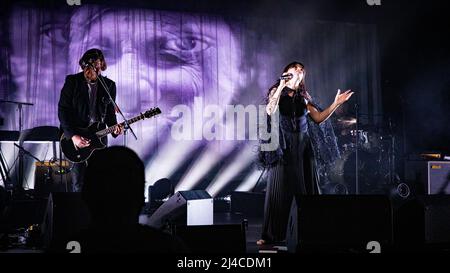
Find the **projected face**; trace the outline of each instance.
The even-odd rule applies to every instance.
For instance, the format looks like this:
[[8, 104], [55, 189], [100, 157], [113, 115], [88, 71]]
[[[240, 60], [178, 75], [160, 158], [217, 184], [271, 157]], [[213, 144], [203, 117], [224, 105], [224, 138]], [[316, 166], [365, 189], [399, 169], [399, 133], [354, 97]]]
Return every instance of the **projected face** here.
[[[192, 170], [195, 180], [200, 180], [221, 158], [217, 151], [225, 153], [233, 148], [234, 143], [228, 142], [226, 148], [204, 140], [202, 124], [192, 126], [193, 130], [200, 131], [200, 138], [178, 142], [172, 138], [170, 129], [179, 116], [172, 116], [171, 111], [174, 106], [182, 104], [193, 110], [193, 123], [198, 122], [196, 112], [202, 114], [208, 105], [226, 106], [243, 85], [240, 58], [244, 55], [235, 34], [235, 25], [231, 25], [221, 17], [216, 16], [137, 9], [115, 9], [86, 5], [68, 10], [73, 14], [42, 16], [41, 10], [18, 10], [12, 17], [11, 41], [15, 50], [12, 58], [14, 79], [17, 85], [17, 93], [37, 103], [31, 113], [25, 113], [29, 121], [28, 128], [49, 124], [58, 126], [57, 107], [61, 89], [66, 75], [81, 72], [78, 61], [87, 49], [98, 48], [102, 50], [108, 67], [101, 73], [116, 82], [117, 90], [117, 102], [126, 118], [130, 118], [150, 108], [158, 106], [163, 113], [152, 120], [145, 120], [132, 125], [137, 141], [128, 132], [127, 146], [136, 151], [146, 164], [147, 181], [151, 183], [162, 177], [169, 177], [180, 168], [192, 167], [183, 165], [199, 146], [209, 146], [197, 151], [206, 152], [198, 165], [203, 170]], [[122, 145], [123, 137], [111, 139], [110, 145]], [[39, 21], [24, 21], [20, 18], [31, 17]], [[118, 122], [123, 120], [117, 115]], [[33, 39], [28, 38], [29, 33]]]
[[180, 104], [191, 105], [195, 97], [202, 97], [205, 104], [213, 104], [226, 105], [230, 100], [234, 92], [235, 75], [238, 75], [238, 56], [236, 42], [229, 26], [223, 21], [205, 16], [144, 10], [112, 10], [96, 8], [78, 10], [72, 17], [71, 24], [69, 58], [76, 61], [86, 49], [94, 47], [102, 50], [109, 68], [103, 74], [114, 80], [117, 86], [117, 101], [126, 115], [131, 116], [154, 106], [160, 107], [166, 118], [173, 106]]

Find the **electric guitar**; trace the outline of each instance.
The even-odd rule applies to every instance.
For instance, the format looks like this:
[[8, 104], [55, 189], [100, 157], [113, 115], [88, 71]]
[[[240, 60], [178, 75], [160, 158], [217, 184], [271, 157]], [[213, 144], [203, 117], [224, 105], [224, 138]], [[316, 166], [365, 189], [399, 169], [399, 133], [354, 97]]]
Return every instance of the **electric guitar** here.
[[[126, 122], [119, 123], [107, 128], [105, 124], [100, 122], [96, 122], [85, 128], [80, 128], [78, 135], [79, 135], [90, 140], [90, 145], [86, 147], [82, 148], [77, 147], [72, 140], [73, 139], [67, 138], [64, 134], [61, 136], [60, 143], [61, 149], [65, 156], [68, 160], [74, 163], [80, 163], [86, 161], [92, 154], [96, 150], [103, 149], [106, 147], [105, 142], [107, 135], [113, 133], [117, 126], [124, 126]], [[128, 120], [128, 125], [144, 119], [153, 117], [161, 113], [161, 110], [157, 107], [150, 109], [144, 113], [141, 114]]]

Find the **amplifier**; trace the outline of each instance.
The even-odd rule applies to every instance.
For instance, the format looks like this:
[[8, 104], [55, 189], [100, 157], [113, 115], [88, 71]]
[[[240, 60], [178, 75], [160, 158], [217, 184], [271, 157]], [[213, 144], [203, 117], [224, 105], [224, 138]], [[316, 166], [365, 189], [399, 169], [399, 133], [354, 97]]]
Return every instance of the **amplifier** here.
[[450, 161], [407, 161], [405, 171], [405, 177], [407, 181], [414, 182], [418, 187], [423, 190], [419, 193], [432, 194], [450, 194]]
[[36, 162], [34, 191], [35, 191], [35, 195], [40, 196], [46, 198], [52, 192], [66, 192], [71, 190], [71, 176], [68, 171], [69, 165], [68, 161], [64, 160], [63, 159], [62, 164], [61, 172], [60, 169], [60, 161], [54, 162], [44, 161], [46, 162]]

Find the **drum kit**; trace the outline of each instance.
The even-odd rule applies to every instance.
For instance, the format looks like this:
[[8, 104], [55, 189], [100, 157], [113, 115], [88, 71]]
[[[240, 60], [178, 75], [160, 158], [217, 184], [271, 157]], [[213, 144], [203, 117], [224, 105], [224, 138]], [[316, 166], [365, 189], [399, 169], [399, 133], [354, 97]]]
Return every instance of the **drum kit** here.
[[330, 179], [336, 183], [346, 185], [349, 194], [379, 194], [384, 193], [393, 186], [397, 187], [399, 183], [399, 179], [396, 172], [395, 161], [395, 151], [396, 139], [393, 130], [392, 122], [389, 120], [387, 126], [381, 125], [360, 125], [355, 117], [342, 117], [337, 120], [338, 138], [341, 154], [341, 158], [336, 161], [330, 172]]

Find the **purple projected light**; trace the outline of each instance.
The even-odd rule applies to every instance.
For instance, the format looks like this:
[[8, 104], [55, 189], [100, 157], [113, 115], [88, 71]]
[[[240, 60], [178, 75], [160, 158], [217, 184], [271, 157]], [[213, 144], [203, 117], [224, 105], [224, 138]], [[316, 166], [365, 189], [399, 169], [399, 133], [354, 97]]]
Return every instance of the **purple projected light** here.
[[[11, 21], [12, 28], [10, 40], [14, 46], [12, 57], [12, 74], [17, 86], [16, 96], [31, 99], [37, 106], [26, 113], [27, 119], [26, 127], [30, 128], [42, 125], [59, 125], [56, 110], [59, 94], [66, 75], [79, 72], [78, 60], [84, 51], [90, 48], [100, 48], [105, 54], [107, 70], [102, 73], [117, 83], [117, 102], [126, 117], [131, 117], [152, 107], [158, 106], [163, 114], [154, 119], [145, 121], [132, 126], [139, 140], [128, 138], [128, 146], [133, 149], [148, 163], [147, 167], [148, 183], [153, 184], [153, 178], [160, 175], [150, 174], [156, 170], [169, 177], [184, 160], [183, 155], [189, 154], [198, 144], [193, 141], [179, 143], [170, 138], [170, 125], [180, 117], [171, 115], [172, 108], [176, 105], [192, 106], [194, 98], [201, 99], [205, 106], [210, 104], [222, 106], [229, 104], [237, 89], [241, 54], [238, 42], [230, 26], [221, 17], [195, 14], [168, 12], [140, 9], [115, 9], [106, 7], [83, 5], [73, 12], [56, 16], [41, 16], [47, 12], [36, 9], [15, 9]], [[33, 19], [29, 22], [15, 19], [31, 14]], [[122, 145], [122, 138], [111, 139], [111, 145]], [[164, 146], [164, 153], [154, 153]], [[44, 18], [56, 18], [55, 21], [48, 21]], [[157, 164], [162, 161], [168, 164]], [[30, 78], [30, 72], [35, 76]], [[201, 129], [202, 125], [194, 127]]]
[[[303, 60], [309, 69], [307, 80], [312, 96], [326, 105], [333, 99], [337, 88], [347, 85], [359, 91], [361, 112], [378, 114], [379, 108], [377, 48], [373, 43], [376, 32], [372, 26], [352, 25], [333, 22], [298, 22], [295, 26], [298, 35], [288, 37], [278, 30], [286, 25], [286, 20], [253, 17], [231, 18], [214, 15], [162, 11], [124, 7], [116, 8], [83, 4], [77, 8], [63, 6], [56, 10], [25, 6], [15, 6], [2, 21], [10, 29], [0, 34], [5, 42], [0, 47], [7, 58], [3, 63], [9, 65], [2, 68], [0, 77], [8, 89], [0, 94], [5, 99], [30, 102], [35, 105], [24, 109], [24, 129], [42, 126], [58, 126], [57, 105], [66, 75], [79, 72], [78, 60], [88, 48], [100, 48], [105, 54], [107, 70], [101, 73], [117, 83], [117, 103], [128, 118], [157, 106], [163, 111], [160, 116], [131, 125], [139, 140], [129, 137], [127, 146], [136, 151], [146, 165], [147, 186], [166, 176], [174, 181], [177, 189], [208, 188], [216, 194], [230, 189], [230, 182], [236, 179], [233, 175], [252, 162], [256, 153], [233, 155], [235, 148], [243, 142], [252, 146], [251, 137], [257, 132], [249, 127], [256, 121], [242, 122], [236, 112], [236, 120], [229, 120], [225, 113], [228, 105], [258, 108], [273, 82], [278, 79], [281, 66], [290, 60]], [[180, 105], [189, 110], [192, 116], [189, 122], [191, 139], [176, 140], [171, 131], [185, 114], [173, 110]], [[4, 130], [17, 130], [17, 114], [14, 108], [1, 108], [5, 121]], [[234, 139], [218, 140], [205, 137], [205, 130], [223, 130], [227, 135], [234, 135]], [[239, 178], [246, 183], [237, 189], [250, 188], [258, 172], [251, 170]], [[13, 163], [17, 151], [3, 147], [9, 165]], [[223, 111], [213, 118], [204, 115], [212, 105]], [[110, 139], [109, 145], [123, 145], [123, 138]], [[240, 164], [228, 165], [230, 155], [237, 158]], [[215, 119], [218, 123], [214, 128], [205, 126]], [[32, 159], [25, 168], [32, 175]], [[29, 148], [37, 154], [42, 148]], [[204, 116], [198, 120], [196, 113]], [[34, 180], [27, 173], [27, 180]], [[220, 170], [217, 175], [211, 170]]]

